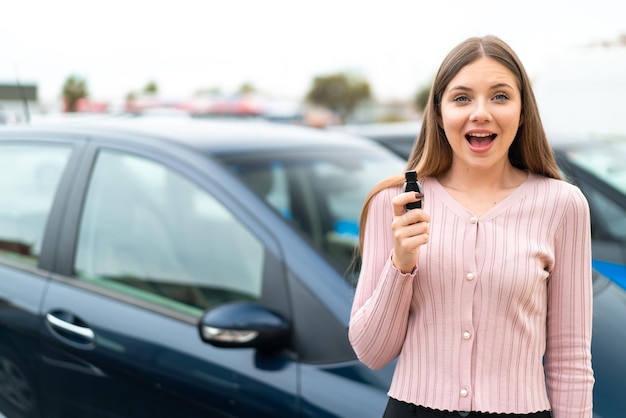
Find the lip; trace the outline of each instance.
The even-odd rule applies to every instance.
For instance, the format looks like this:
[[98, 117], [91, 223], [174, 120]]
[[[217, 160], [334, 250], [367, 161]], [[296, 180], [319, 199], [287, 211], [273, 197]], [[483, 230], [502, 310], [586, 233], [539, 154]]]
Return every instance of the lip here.
[[479, 153], [488, 151], [492, 146], [497, 138], [497, 134], [493, 132], [486, 130], [470, 130], [465, 133], [466, 142], [468, 146], [471, 151]]

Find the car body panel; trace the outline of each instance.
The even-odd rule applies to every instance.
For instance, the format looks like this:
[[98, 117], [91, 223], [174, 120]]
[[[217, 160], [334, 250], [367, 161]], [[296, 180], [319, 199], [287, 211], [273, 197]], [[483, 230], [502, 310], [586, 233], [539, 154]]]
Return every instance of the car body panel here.
[[24, 411], [30, 411], [40, 406], [37, 377], [40, 372], [40, 365], [34, 361], [38, 356], [38, 349], [39, 333], [42, 325], [39, 315], [39, 308], [45, 289], [47, 281], [45, 273], [38, 274], [30, 271], [22, 271], [0, 265], [0, 333], [0, 412], [10, 416], [23, 416]]
[[[42, 343], [42, 387], [48, 388], [45, 398], [50, 401], [42, 406], [51, 416], [68, 416], [68, 411], [75, 416], [170, 416], [179, 414], [191, 417], [248, 415], [252, 411], [260, 416], [275, 416], [277, 410], [296, 412], [296, 366], [288, 361], [277, 367], [275, 358], [255, 358], [254, 350], [224, 350], [208, 346], [199, 341], [195, 325], [127, 304], [55, 279], [51, 284], [42, 311], [70, 315], [86, 324], [97, 335], [95, 342], [79, 343], [66, 338], [48, 324]], [[259, 384], [269, 376], [275, 387]], [[65, 405], [76, 398], [80, 399], [80, 403]], [[249, 366], [256, 359], [255, 368]]]

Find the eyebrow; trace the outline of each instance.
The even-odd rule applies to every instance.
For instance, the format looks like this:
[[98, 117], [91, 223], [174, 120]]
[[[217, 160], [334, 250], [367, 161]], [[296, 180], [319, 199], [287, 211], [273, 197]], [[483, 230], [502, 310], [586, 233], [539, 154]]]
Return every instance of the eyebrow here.
[[[491, 90], [493, 90], [501, 88], [505, 88], [514, 89], [514, 87], [507, 83], [498, 83], [491, 86], [490, 87]], [[464, 86], [462, 85], [458, 85], [460, 86], [455, 86], [450, 88], [449, 91], [459, 90], [466, 91], [471, 91], [473, 90], [469, 87]]]

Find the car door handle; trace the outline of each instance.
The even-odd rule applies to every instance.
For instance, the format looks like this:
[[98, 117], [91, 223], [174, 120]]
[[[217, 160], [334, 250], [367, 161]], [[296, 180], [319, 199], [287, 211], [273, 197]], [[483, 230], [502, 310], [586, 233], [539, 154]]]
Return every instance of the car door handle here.
[[48, 313], [46, 316], [47, 321], [54, 329], [59, 330], [63, 332], [68, 333], [86, 340], [90, 343], [94, 342], [95, 338], [95, 334], [90, 328], [74, 324], [70, 322], [66, 321], [51, 313]]

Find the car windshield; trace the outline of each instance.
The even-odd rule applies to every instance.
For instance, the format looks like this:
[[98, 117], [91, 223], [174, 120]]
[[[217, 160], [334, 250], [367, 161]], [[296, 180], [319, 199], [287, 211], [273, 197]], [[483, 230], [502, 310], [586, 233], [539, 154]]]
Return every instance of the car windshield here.
[[359, 266], [354, 257], [358, 241], [360, 212], [364, 201], [371, 188], [379, 181], [391, 175], [401, 173], [404, 168], [404, 161], [386, 150], [355, 147], [345, 148], [291, 152], [256, 153], [252, 155], [234, 154], [219, 156], [236, 175], [293, 225], [310, 237], [314, 245], [329, 257], [344, 276], [352, 281], [358, 272]]
[[577, 148], [568, 152], [567, 155], [570, 162], [591, 173], [603, 181], [609, 184], [626, 195], [626, 164], [623, 163], [626, 161], [626, 141], [612, 142], [604, 144], [591, 145], [583, 148]]

